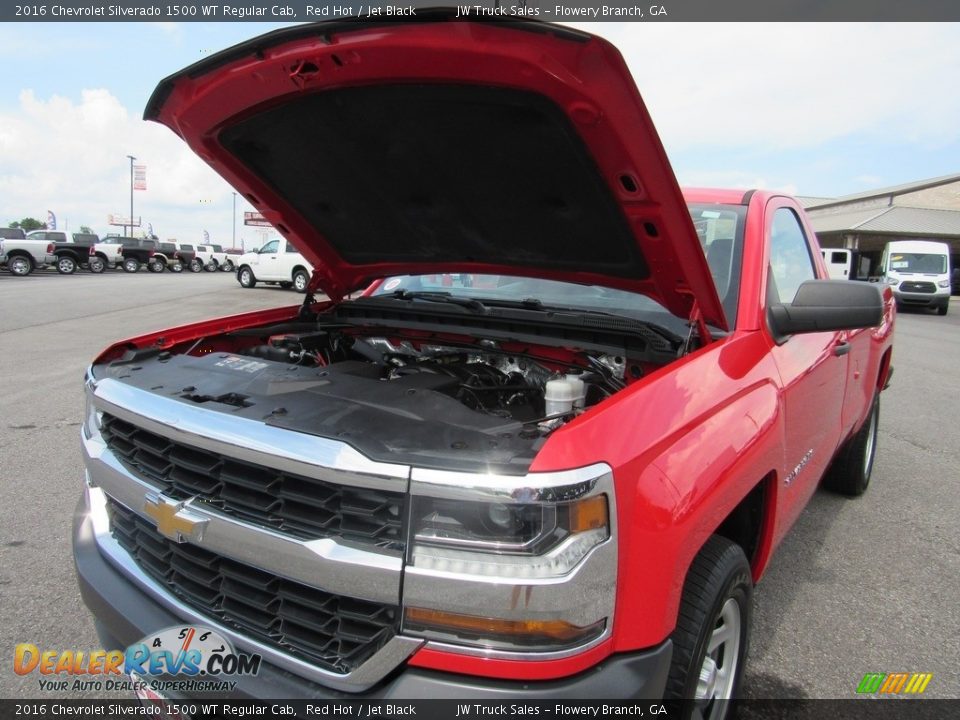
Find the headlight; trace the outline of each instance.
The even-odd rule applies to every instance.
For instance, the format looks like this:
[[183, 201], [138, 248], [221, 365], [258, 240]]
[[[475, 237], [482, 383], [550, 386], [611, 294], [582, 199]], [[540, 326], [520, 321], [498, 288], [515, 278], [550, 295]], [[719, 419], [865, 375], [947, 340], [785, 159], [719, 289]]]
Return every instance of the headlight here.
[[557, 577], [566, 574], [581, 561], [590, 549], [609, 537], [609, 521], [606, 495], [593, 496], [566, 502], [523, 503], [475, 502], [425, 497], [413, 498], [413, 537], [411, 562], [414, 566], [456, 573], [509, 577]]
[[617, 563], [615, 493], [609, 466], [598, 464], [590, 467], [553, 473], [534, 473], [521, 477], [471, 474], [415, 469], [412, 476], [408, 556], [403, 595], [403, 632], [440, 642], [447, 651], [477, 652], [512, 657], [511, 653], [575, 653], [600, 641], [610, 633], [614, 602]]
[[895, 286], [899, 284], [899, 279], [891, 277], [887, 277], [887, 283], [892, 286]]
[[946, 288], [950, 287], [951, 283], [950, 280], [947, 279], [938, 281], [938, 286], [941, 288]]

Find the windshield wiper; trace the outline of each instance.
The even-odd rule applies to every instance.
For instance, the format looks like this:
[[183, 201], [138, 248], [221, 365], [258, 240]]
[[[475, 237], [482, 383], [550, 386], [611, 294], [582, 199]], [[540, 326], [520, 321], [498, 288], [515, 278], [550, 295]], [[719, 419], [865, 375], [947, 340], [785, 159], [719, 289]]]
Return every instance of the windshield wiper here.
[[483, 303], [478, 300], [466, 297], [452, 295], [448, 292], [442, 291], [413, 291], [400, 289], [393, 292], [390, 297], [403, 300], [422, 300], [432, 302], [452, 304], [457, 305], [478, 312], [485, 312], [487, 308]]

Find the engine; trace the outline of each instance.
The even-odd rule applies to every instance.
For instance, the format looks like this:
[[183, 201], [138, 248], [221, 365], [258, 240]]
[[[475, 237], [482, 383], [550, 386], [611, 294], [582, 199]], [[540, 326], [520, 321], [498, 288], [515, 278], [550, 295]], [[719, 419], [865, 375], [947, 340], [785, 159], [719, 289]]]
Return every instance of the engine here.
[[615, 376], [623, 373], [623, 358], [586, 356], [585, 364], [549, 362], [552, 367], [525, 354], [503, 350], [494, 340], [481, 340], [469, 346], [443, 345], [373, 336], [351, 336], [332, 330], [313, 330], [309, 332], [283, 332], [270, 335], [266, 342], [240, 350], [241, 354], [272, 361], [319, 367], [336, 367], [337, 371], [376, 379], [411, 392], [432, 391], [455, 399], [473, 411], [528, 425], [538, 434], [546, 434], [584, 409], [624, 386]]

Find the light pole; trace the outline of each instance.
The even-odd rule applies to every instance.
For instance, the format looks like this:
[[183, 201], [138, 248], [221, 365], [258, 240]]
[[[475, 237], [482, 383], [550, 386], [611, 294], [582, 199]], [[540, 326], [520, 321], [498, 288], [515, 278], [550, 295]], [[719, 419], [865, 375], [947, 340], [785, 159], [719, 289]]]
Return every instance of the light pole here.
[[133, 201], [134, 179], [133, 163], [136, 158], [132, 155], [128, 155], [130, 163], [130, 231], [128, 237], [132, 237], [133, 231]]
[[232, 192], [233, 198], [232, 228], [232, 240], [231, 249], [235, 248], [236, 234], [236, 202], [237, 192]]

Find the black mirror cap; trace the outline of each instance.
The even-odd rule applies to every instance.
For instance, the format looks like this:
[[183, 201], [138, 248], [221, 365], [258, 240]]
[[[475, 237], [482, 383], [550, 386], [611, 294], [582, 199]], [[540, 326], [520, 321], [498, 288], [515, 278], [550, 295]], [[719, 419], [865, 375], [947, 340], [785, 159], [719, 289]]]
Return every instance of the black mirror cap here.
[[847, 280], [808, 280], [801, 284], [792, 303], [774, 305], [768, 308], [771, 329], [777, 342], [781, 343], [791, 334], [861, 329], [879, 325], [883, 316], [883, 299], [878, 285]]

